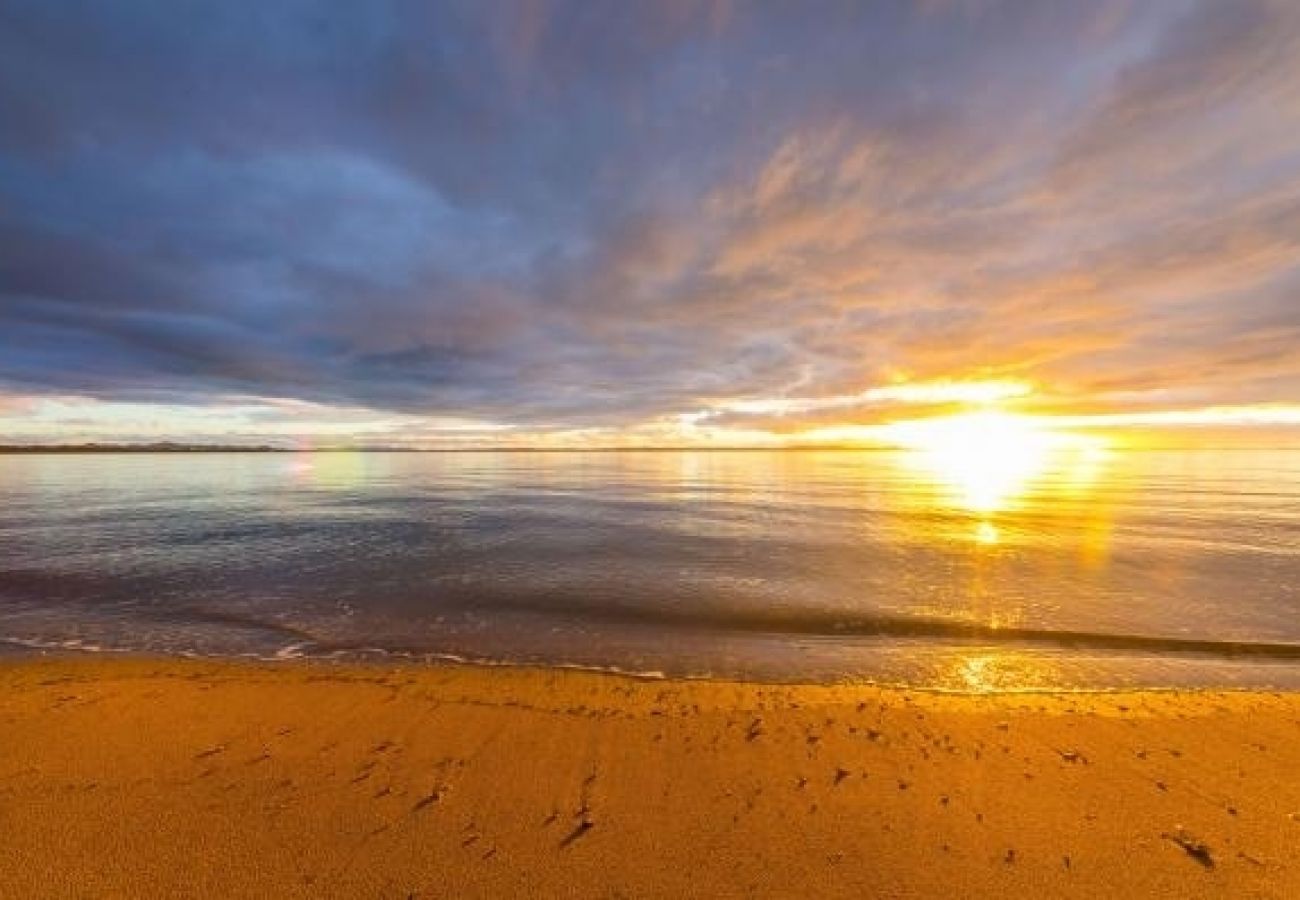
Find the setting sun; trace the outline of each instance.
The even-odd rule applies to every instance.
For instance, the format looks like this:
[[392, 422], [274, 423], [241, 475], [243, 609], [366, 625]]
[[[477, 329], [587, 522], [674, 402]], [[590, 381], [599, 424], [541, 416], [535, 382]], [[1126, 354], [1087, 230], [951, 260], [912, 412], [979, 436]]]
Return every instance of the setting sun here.
[[911, 458], [949, 488], [958, 504], [970, 512], [985, 514], [999, 511], [1021, 494], [1033, 480], [1043, 474], [1059, 451], [1099, 450], [1105, 446], [1104, 439], [1094, 436], [1082, 436], [1054, 431], [1035, 418], [996, 411], [983, 411], [932, 419], [898, 423], [882, 428], [879, 434], [888, 441], [913, 451]]

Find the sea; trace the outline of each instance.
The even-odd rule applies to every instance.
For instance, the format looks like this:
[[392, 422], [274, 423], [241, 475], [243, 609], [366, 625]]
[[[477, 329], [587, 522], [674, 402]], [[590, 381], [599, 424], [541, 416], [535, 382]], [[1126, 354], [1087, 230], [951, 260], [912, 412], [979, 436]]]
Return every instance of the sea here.
[[868, 682], [952, 691], [997, 691], [1300, 687], [1300, 454], [1294, 450], [1102, 449], [1090, 445], [974, 459], [910, 450], [605, 450], [599, 451], [38, 453], [0, 456], [0, 653], [124, 653], [290, 660], [445, 662], [590, 668], [643, 676], [793, 682]]

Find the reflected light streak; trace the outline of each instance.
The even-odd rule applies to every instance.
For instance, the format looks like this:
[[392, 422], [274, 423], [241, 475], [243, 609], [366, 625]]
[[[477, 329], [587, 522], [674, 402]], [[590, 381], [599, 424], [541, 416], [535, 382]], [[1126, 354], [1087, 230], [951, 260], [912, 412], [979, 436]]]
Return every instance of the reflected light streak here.
[[991, 693], [1014, 690], [1059, 689], [1062, 685], [1061, 674], [1050, 660], [1029, 655], [1003, 651], [990, 651], [981, 653], [963, 654], [955, 658], [940, 681], [951, 689], [981, 693]]

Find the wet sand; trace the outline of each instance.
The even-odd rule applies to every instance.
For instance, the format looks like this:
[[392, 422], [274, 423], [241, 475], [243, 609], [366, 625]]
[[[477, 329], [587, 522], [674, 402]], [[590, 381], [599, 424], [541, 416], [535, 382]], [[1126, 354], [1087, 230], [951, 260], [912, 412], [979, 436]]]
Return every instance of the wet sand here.
[[1300, 694], [1152, 692], [1121, 694], [959, 696], [855, 686], [785, 686], [647, 681], [568, 671], [462, 667], [383, 668], [60, 657], [0, 662], [0, 897], [59, 897], [888, 896], [1181, 896], [1300, 897]]

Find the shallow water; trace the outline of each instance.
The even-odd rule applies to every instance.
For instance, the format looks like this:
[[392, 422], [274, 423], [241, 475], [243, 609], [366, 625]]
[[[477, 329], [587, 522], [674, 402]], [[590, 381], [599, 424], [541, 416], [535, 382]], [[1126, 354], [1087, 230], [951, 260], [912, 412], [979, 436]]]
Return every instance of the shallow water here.
[[1300, 686], [1300, 454], [1293, 451], [1123, 451], [1076, 447], [989, 464], [910, 451], [562, 452], [38, 455], [0, 457], [0, 638], [11, 645], [231, 655], [427, 655], [779, 680], [859, 678], [954, 689], [1147, 686]]

